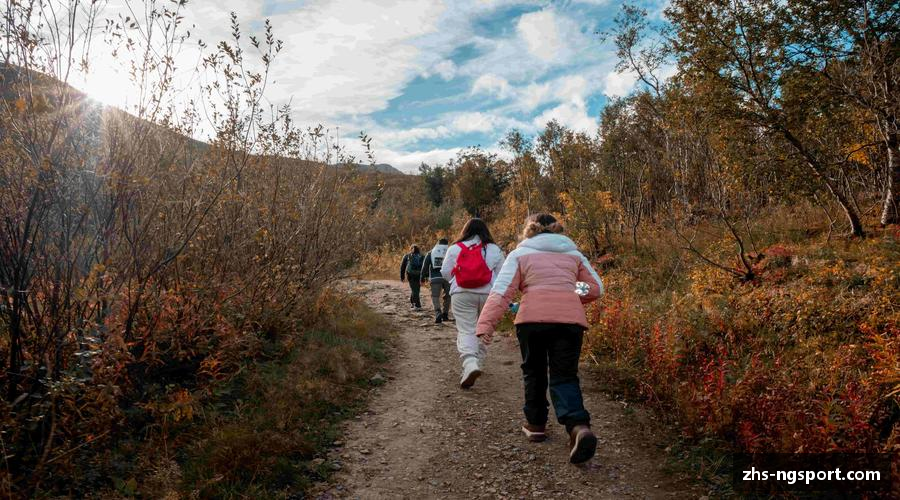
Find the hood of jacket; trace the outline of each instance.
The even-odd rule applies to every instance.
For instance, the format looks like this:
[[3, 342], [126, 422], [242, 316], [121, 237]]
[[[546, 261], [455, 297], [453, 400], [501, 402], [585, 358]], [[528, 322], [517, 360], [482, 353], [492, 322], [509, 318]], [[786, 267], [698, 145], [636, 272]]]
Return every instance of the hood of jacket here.
[[444, 258], [446, 254], [448, 249], [448, 245], [444, 244], [437, 244], [430, 251], [432, 258]]
[[548, 252], [563, 253], [569, 252], [577, 250], [577, 245], [568, 237], [562, 234], [548, 233], [542, 233], [530, 238], [526, 239], [519, 243], [518, 248], [529, 248], [535, 250]]

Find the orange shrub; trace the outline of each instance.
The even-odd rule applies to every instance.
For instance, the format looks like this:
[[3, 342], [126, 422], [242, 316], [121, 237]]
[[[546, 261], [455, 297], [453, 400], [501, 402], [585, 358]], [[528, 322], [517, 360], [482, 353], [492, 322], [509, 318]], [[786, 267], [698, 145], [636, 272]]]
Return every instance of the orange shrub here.
[[724, 438], [743, 451], [807, 452], [896, 450], [900, 443], [900, 425], [896, 417], [900, 399], [900, 315], [891, 304], [899, 294], [895, 242], [860, 241], [837, 250], [816, 245], [793, 247], [776, 245], [763, 250], [756, 281], [741, 284], [708, 267], [695, 267], [689, 274], [688, 286], [661, 315], [651, 316], [640, 308], [642, 290], [631, 286], [623, 271], [613, 269], [607, 279], [608, 295], [591, 312], [592, 325], [585, 343], [597, 359], [605, 360], [637, 380], [642, 395], [672, 411], [687, 436], [711, 435]]

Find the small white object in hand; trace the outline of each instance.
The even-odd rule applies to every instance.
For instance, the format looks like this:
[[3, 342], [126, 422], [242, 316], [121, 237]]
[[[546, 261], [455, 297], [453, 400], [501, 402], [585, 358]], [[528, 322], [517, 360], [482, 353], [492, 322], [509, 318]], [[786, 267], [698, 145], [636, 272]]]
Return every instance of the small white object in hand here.
[[585, 296], [589, 293], [590, 286], [588, 283], [582, 282], [578, 281], [580, 282], [576, 282], [575, 293], [581, 296]]

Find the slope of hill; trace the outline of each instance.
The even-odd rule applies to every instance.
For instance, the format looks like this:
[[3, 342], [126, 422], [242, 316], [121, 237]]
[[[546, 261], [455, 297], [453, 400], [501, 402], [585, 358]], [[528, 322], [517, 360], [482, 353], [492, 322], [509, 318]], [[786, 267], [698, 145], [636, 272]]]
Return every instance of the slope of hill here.
[[373, 165], [364, 164], [360, 164], [359, 167], [361, 171], [375, 171], [381, 173], [393, 175], [406, 175], [405, 173], [396, 168], [389, 164], [383, 163], [378, 163]]
[[[86, 94], [66, 83], [58, 81], [51, 77], [33, 71], [30, 77], [31, 81], [41, 87], [48, 89], [47, 93], [35, 93], [48, 99], [48, 106], [53, 109], [57, 104], [52, 96], [61, 96], [65, 94], [67, 101], [78, 104], [80, 111], [79, 120], [83, 123], [96, 124], [103, 113], [109, 113], [123, 118], [140, 120], [128, 112], [112, 106], [105, 105], [91, 98]], [[0, 97], [7, 102], [16, 102], [20, 97], [15, 93], [16, 84], [23, 76], [24, 69], [16, 66], [0, 63]], [[357, 162], [356, 167], [359, 172], [369, 173], [373, 172], [391, 175], [406, 175], [401, 171], [387, 163], [366, 164]], [[209, 147], [209, 143], [194, 137], [187, 137], [188, 140], [194, 150], [204, 150]], [[308, 165], [316, 163], [303, 160], [296, 160], [297, 164]], [[335, 167], [345, 167], [349, 165], [340, 163], [329, 165]], [[165, 131], [168, 133], [180, 135], [172, 131]], [[48, 90], [56, 86], [55, 92]], [[0, 133], [2, 133], [2, 124], [0, 124]]]

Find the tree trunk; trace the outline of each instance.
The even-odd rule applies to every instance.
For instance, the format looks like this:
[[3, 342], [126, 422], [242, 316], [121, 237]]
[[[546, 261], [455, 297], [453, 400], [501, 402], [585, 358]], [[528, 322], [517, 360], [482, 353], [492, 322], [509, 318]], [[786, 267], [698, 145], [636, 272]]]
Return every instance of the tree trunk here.
[[835, 197], [845, 214], [851, 227], [851, 236], [864, 237], [865, 233], [859, 215], [844, 195], [830, 186], [828, 185], [829, 189]]
[[887, 183], [880, 222], [883, 226], [900, 223], [900, 139], [896, 133], [894, 133], [888, 136], [887, 145], [888, 160], [887, 165]]
[[781, 126], [776, 128], [788, 142], [803, 158], [805, 163], [815, 175], [825, 186], [842, 208], [851, 227], [851, 236], [864, 237], [865, 233], [859, 215], [849, 199], [842, 193], [840, 188], [835, 186], [833, 182], [829, 180], [823, 168], [816, 157], [806, 149], [802, 143], [795, 137], [791, 131]]
[[21, 347], [21, 340], [22, 334], [20, 310], [16, 302], [17, 298], [14, 297], [14, 302], [12, 314], [10, 315], [9, 334], [9, 350], [7, 364], [7, 379], [6, 396], [8, 401], [11, 402], [15, 400], [19, 394], [19, 382], [21, 378], [21, 364], [22, 360]]

